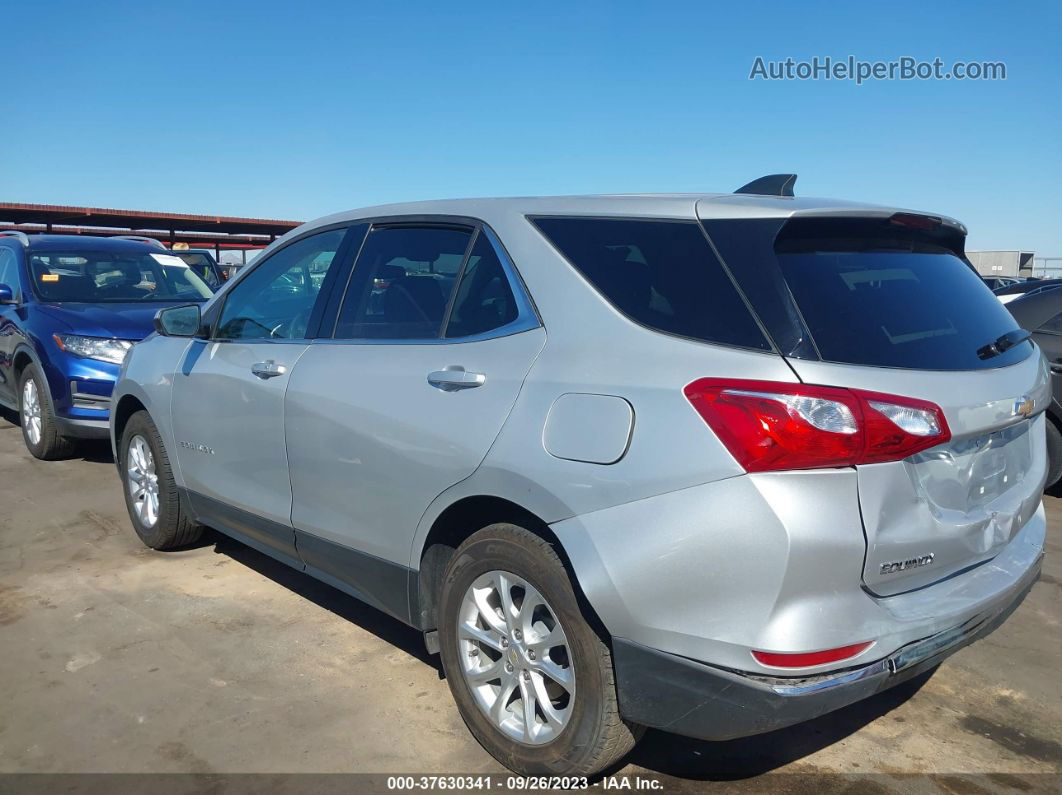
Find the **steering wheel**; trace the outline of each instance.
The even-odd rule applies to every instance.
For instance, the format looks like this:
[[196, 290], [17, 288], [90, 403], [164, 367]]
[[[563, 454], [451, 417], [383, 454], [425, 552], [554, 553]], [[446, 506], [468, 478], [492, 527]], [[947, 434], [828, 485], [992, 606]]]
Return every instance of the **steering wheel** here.
[[[298, 339], [305, 336], [306, 331], [312, 310], [312, 307], [305, 308], [288, 320], [282, 321], [273, 327], [270, 331], [270, 337], [274, 338], [289, 339]], [[297, 334], [293, 332], [300, 332]]]

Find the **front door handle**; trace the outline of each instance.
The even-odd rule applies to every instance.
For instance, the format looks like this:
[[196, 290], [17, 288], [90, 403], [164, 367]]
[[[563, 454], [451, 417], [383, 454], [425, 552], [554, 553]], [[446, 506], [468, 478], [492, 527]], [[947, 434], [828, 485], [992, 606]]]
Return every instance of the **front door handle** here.
[[456, 391], [478, 387], [485, 383], [487, 377], [482, 373], [470, 372], [459, 366], [455, 366], [429, 373], [427, 379], [429, 384], [444, 391]]
[[272, 359], [267, 361], [255, 363], [251, 367], [251, 372], [259, 378], [265, 380], [282, 375], [286, 372], [287, 368], [285, 366], [276, 364]]

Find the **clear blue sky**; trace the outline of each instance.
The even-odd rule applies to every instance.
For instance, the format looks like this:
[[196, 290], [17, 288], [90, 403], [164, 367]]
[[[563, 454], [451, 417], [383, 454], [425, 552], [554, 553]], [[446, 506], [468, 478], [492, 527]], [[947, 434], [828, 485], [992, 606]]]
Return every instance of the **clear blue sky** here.
[[[896, 204], [946, 212], [970, 225], [969, 248], [1032, 248], [1041, 256], [1062, 256], [1062, 3], [913, 2], [639, 3], [464, 3], [84, 2], [11, 2], [5, 7], [0, 62], [3, 120], [0, 124], [0, 200], [307, 219], [333, 211], [389, 201], [466, 196], [602, 192], [730, 190], [764, 173], [796, 171], [798, 193]], [[1001, 82], [749, 82], [752, 60], [851, 55], [867, 60], [900, 58], [1005, 61], [1009, 77]]]

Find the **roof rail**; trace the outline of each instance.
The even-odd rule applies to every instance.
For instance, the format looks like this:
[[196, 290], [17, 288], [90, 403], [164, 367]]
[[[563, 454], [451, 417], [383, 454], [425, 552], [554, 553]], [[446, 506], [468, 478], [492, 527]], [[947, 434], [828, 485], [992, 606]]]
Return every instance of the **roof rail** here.
[[17, 230], [0, 230], [0, 237], [15, 237], [25, 246], [29, 246], [30, 242], [28, 237], [24, 232]]
[[151, 244], [165, 251], [169, 251], [158, 239], [146, 236], [130, 235], [118, 235], [113, 237], [113, 239], [118, 239], [127, 240]]
[[789, 197], [794, 197], [793, 187], [797, 178], [797, 174], [776, 174], [765, 176], [752, 181], [736, 190], [734, 194], [747, 194]]

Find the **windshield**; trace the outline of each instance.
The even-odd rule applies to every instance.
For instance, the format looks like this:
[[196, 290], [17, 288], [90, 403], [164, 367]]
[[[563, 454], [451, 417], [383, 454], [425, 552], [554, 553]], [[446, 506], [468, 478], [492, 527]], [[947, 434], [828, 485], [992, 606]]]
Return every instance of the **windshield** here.
[[213, 258], [198, 252], [175, 252], [175, 255], [185, 262], [208, 286], [215, 290], [219, 287], [220, 283], [215, 267]]
[[139, 303], [185, 301], [202, 301], [211, 297], [214, 291], [181, 259], [168, 253], [64, 252], [48, 252], [34, 253], [29, 260], [35, 293], [42, 301], [88, 303]]

